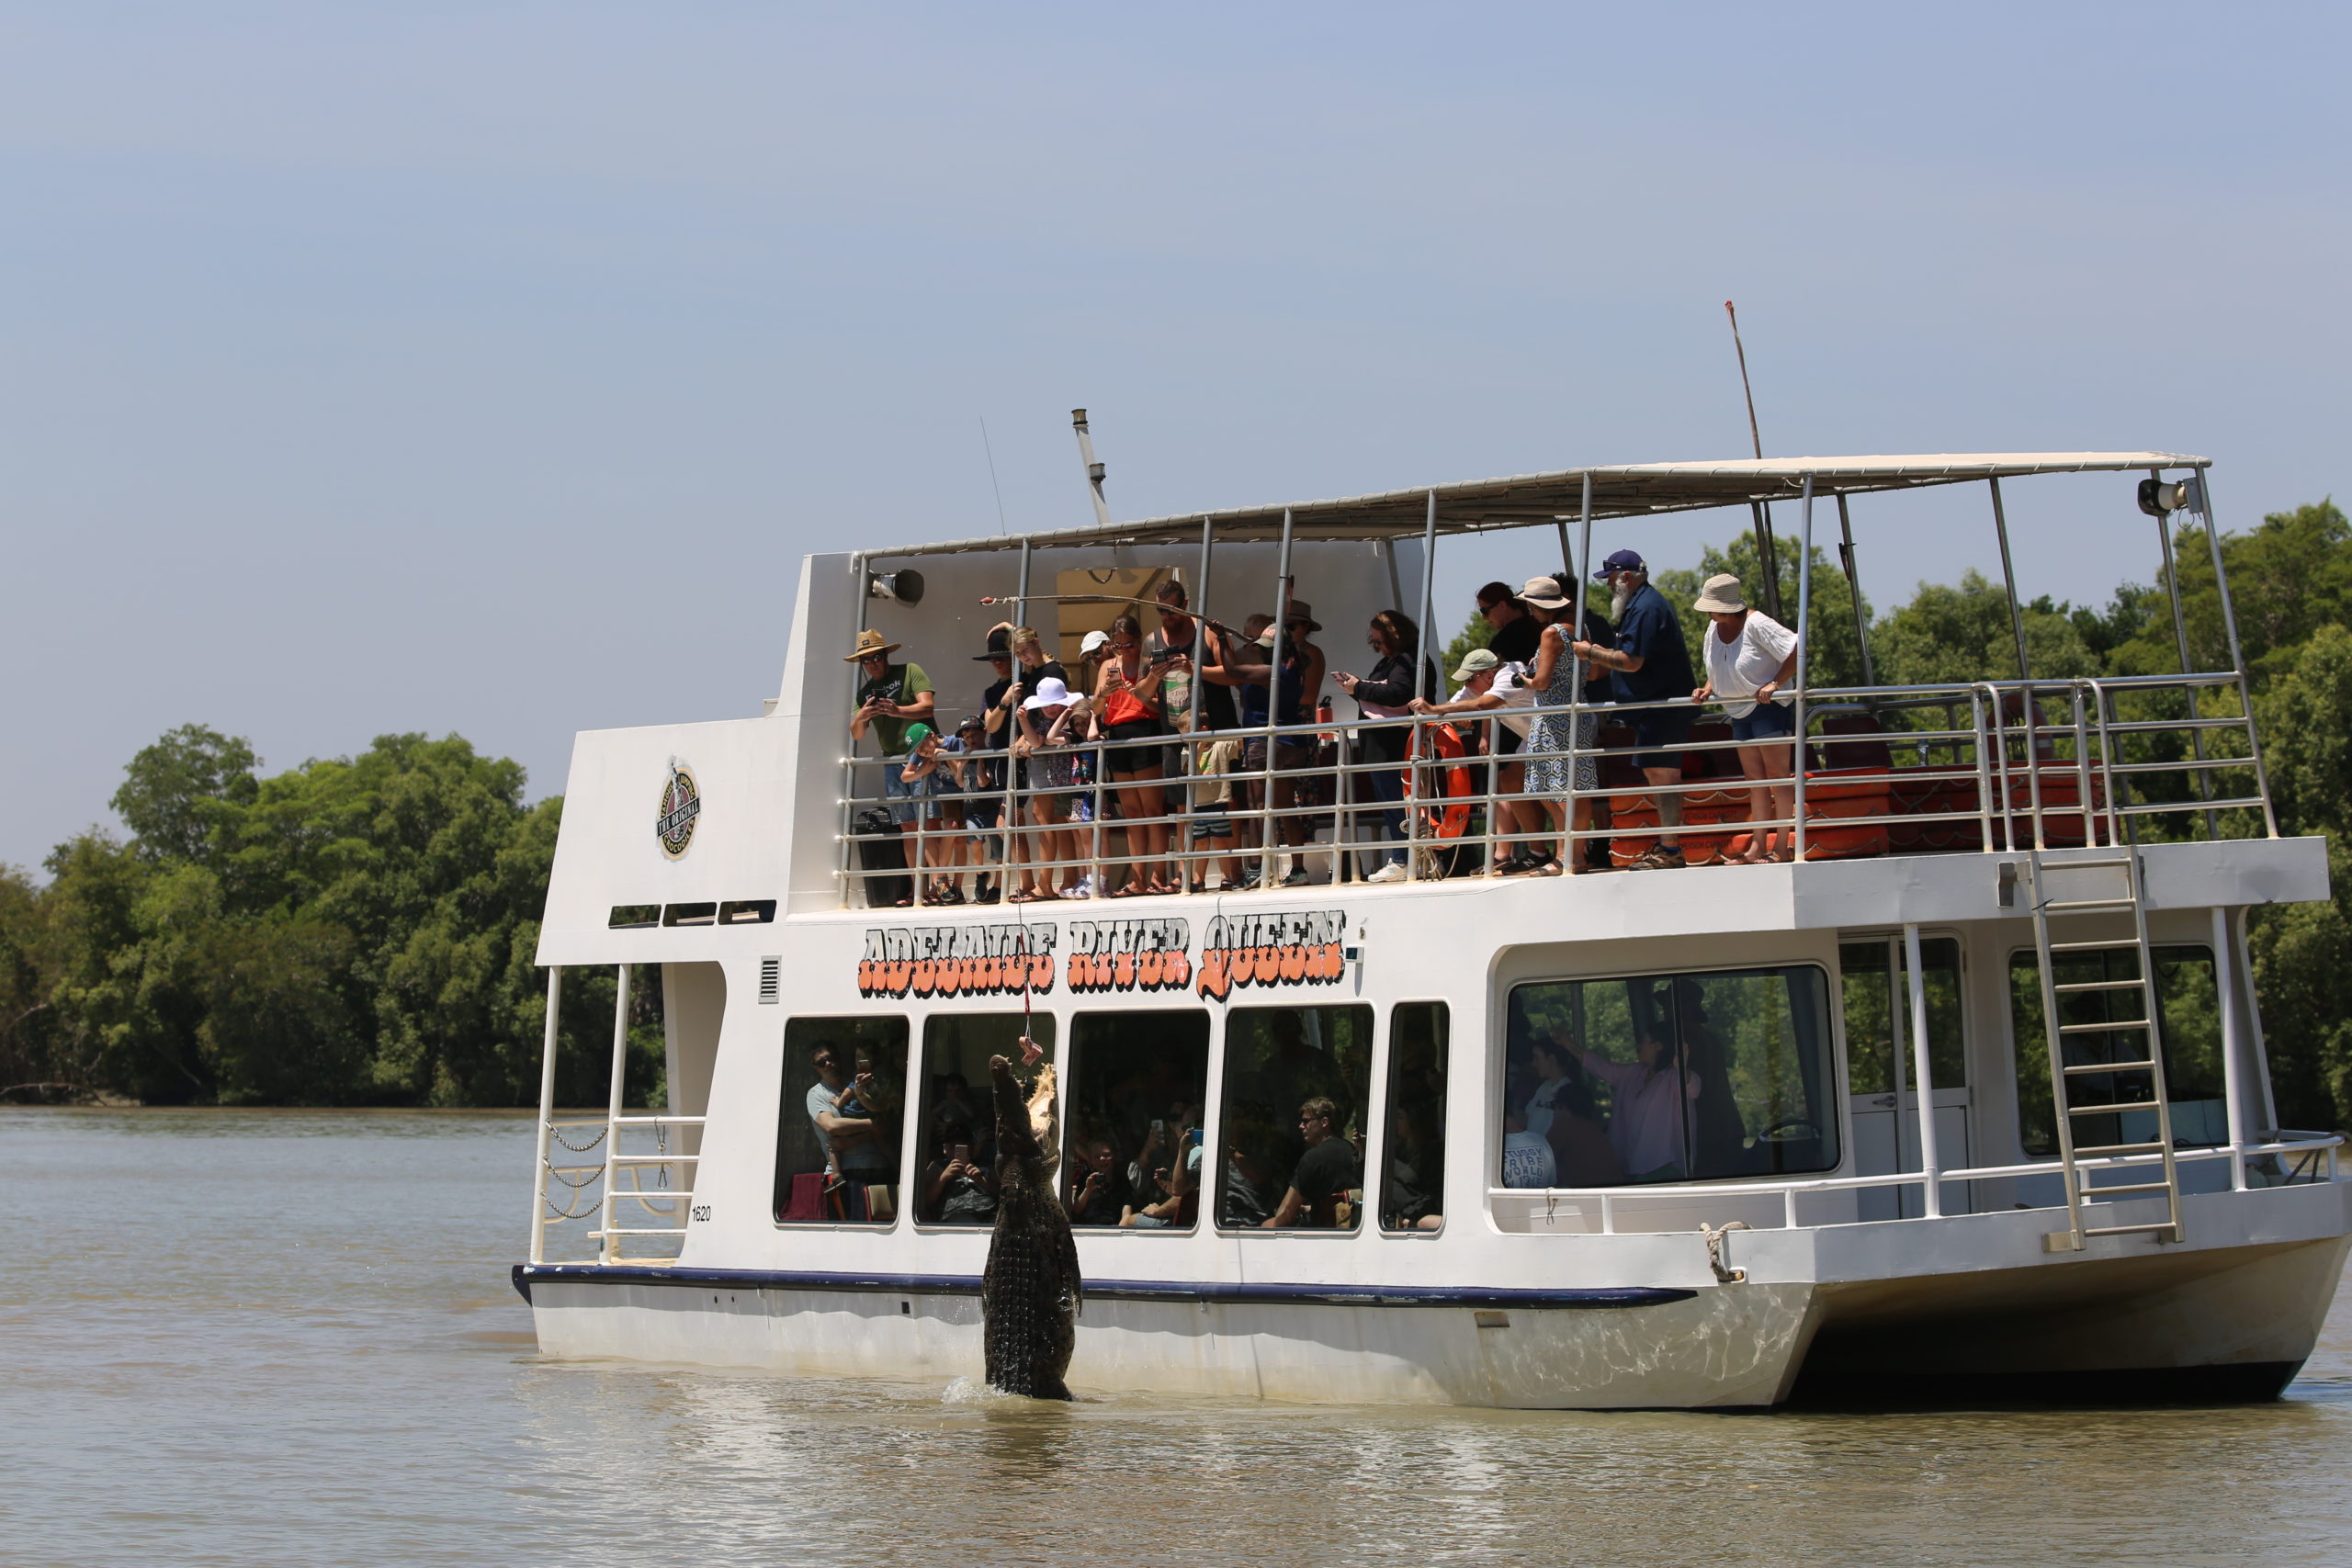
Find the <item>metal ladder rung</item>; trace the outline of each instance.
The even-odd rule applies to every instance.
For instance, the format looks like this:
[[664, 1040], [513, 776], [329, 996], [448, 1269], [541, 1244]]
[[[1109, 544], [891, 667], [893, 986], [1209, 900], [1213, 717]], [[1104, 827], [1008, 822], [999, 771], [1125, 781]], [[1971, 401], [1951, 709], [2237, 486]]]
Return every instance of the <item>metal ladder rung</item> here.
[[2090, 1076], [2123, 1072], [2148, 1071], [2157, 1065], [2152, 1060], [2102, 1064], [2078, 1064], [2067, 1066], [2064, 1070], [2067, 1076]]
[[2089, 869], [2128, 869], [2132, 863], [2130, 858], [2109, 857], [2093, 860], [2075, 860], [2051, 863], [2043, 867], [2044, 871], [2053, 874]]
[[2062, 1035], [2120, 1032], [2145, 1028], [2148, 1021], [2143, 1019], [2094, 1023], [2060, 1025], [2059, 1030]]
[[2074, 1116], [2107, 1115], [2145, 1111], [2155, 1111], [2163, 1108], [2163, 1102], [2152, 1100], [2144, 1102], [2136, 1102], [2073, 1106], [2067, 1107], [2067, 1115]]
[[2110, 1145], [2077, 1145], [2073, 1152], [2078, 1157], [2109, 1156], [2161, 1152], [2165, 1146], [2160, 1141], [2132, 1144], [2121, 1144]]
[[2084, 1189], [2084, 1197], [2086, 1203], [2118, 1195], [2169, 1190], [2169, 1183], [2163, 1181], [2094, 1187]]
[[2053, 900], [2041, 906], [2046, 914], [2067, 914], [2098, 910], [2131, 908], [2135, 901], [2127, 897], [2115, 898]]
[[2050, 943], [2047, 950], [2052, 953], [2091, 951], [2137, 950], [2138, 943], [2135, 938], [2120, 938]]
[[2086, 1237], [2176, 1232], [2180, 1228], [2175, 1221], [2161, 1222], [2113, 1226], [2086, 1227], [2081, 1234]]
[[2141, 988], [2144, 983], [2142, 979], [2062, 983], [2052, 987], [2055, 991], [2062, 994]]

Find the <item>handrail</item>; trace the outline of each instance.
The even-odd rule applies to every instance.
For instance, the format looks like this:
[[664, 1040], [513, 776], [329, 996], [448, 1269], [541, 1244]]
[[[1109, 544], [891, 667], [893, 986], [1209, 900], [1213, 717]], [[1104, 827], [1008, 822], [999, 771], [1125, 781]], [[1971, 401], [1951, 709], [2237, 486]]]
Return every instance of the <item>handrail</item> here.
[[[964, 754], [975, 765], [1005, 771], [1013, 814], [978, 830], [949, 812], [936, 831], [925, 808], [903, 835], [912, 852], [905, 869], [867, 871], [857, 862], [855, 835], [842, 835], [842, 897], [876, 876], [923, 878], [1027, 869], [1050, 880], [1080, 865], [1100, 881], [1106, 866], [1143, 858], [1112, 852], [1110, 833], [1135, 828], [1168, 829], [1168, 844], [1151, 862], [1194, 871], [1217, 855], [1333, 855], [1338, 878], [1354, 855], [1406, 850], [1408, 881], [1433, 879], [1422, 852], [1435, 846], [1478, 850], [1489, 876], [1503, 853], [1532, 841], [1578, 844], [1621, 835], [1616, 828], [1513, 829], [1501, 824], [1501, 806], [1564, 798], [1498, 784], [1501, 769], [1543, 759], [1562, 761], [1572, 778], [1583, 759], [1607, 759], [1611, 747], [1577, 744], [1576, 716], [1591, 713], [1604, 721], [1657, 710], [1718, 716], [1728, 704], [1679, 698], [1606, 705], [1558, 704], [1508, 710], [1513, 718], [1566, 718], [1567, 745], [1498, 756], [1491, 747], [1450, 759], [1416, 739], [1404, 763], [1350, 754], [1366, 731], [1415, 731], [1451, 723], [1468, 744], [1502, 724], [1504, 710], [1259, 725], [1242, 730], [1170, 734], [1145, 743], [1180, 750], [1186, 772], [1155, 780], [1115, 781], [1102, 765], [1084, 792], [1095, 807], [1087, 822], [1049, 827], [1022, 818], [1024, 798], [1070, 791], [1020, 785], [1008, 748]], [[2222, 811], [2261, 809], [2271, 826], [2249, 716], [2125, 718], [2117, 698], [2233, 684], [2233, 674], [2207, 671], [2188, 674], [1979, 682], [1805, 691], [1805, 732], [1779, 744], [1806, 748], [1805, 759], [1871, 742], [1916, 753], [1917, 763], [1876, 771], [1912, 786], [1973, 778], [1976, 801], [1958, 810], [1886, 809], [1826, 819], [1812, 809], [1828, 767], [1796, 767], [1788, 816], [1661, 825], [1665, 832], [1706, 837], [1788, 829], [1804, 853], [1815, 850], [1821, 830], [1977, 821], [1979, 849], [1992, 852], [2052, 845], [2052, 823], [2081, 823], [2082, 842], [2118, 841], [2132, 817], [2201, 815], [2212, 825]], [[1213, 736], [1295, 749], [1298, 741], [1334, 740], [1333, 757], [1278, 776], [1329, 781], [1329, 798], [1275, 805], [1261, 787], [1258, 805], [1231, 801], [1223, 812], [1238, 828], [1229, 848], [1191, 841], [1192, 748]], [[1655, 800], [1752, 790], [1759, 781], [1725, 773], [1661, 784], [1617, 782], [1564, 797], [1643, 795]], [[1856, 712], [1894, 712], [1942, 706], [1946, 727], [1831, 735], [1815, 724]], [[931, 841], [977, 834], [1008, 840], [1004, 861], [944, 868], [924, 864]], [[2125, 781], [2159, 774], [2211, 782], [2226, 771], [2255, 774], [2252, 793], [2202, 782], [2183, 800], [2132, 798]], [[2197, 757], [2132, 760], [2118, 753], [2124, 745], [2171, 732], [2199, 738]], [[1348, 781], [1383, 773], [1405, 773], [1414, 785], [1400, 802], [1360, 799]], [[1107, 803], [1129, 791], [1153, 788], [1170, 797], [1155, 816], [1113, 817]], [[1450, 803], [1485, 812], [1476, 829], [1441, 838], [1429, 813]], [[1281, 844], [1276, 823], [1331, 816], [1329, 835], [1307, 845]], [[1456, 768], [1487, 773], [1486, 789], [1451, 796], [1428, 783]], [[2247, 755], [2209, 755], [2200, 738], [2233, 728], [2249, 733]], [[1702, 756], [1754, 744], [1723, 737], [1679, 741], [1677, 753]], [[1081, 853], [1067, 857], [1035, 840], [1052, 830], [1081, 834]], [[854, 789], [862, 771], [900, 764], [900, 758], [842, 758]], [[1264, 767], [1226, 774], [1236, 791], [1274, 774]], [[998, 793], [978, 784], [933, 798], [960, 802]], [[1103, 757], [1106, 741], [1078, 741], [1067, 750]], [[843, 810], [890, 799], [878, 795], [844, 796]], [[2061, 774], [2075, 798], [2050, 795], [2043, 785]], [[1389, 838], [1389, 812], [1406, 815], [1405, 837]]]

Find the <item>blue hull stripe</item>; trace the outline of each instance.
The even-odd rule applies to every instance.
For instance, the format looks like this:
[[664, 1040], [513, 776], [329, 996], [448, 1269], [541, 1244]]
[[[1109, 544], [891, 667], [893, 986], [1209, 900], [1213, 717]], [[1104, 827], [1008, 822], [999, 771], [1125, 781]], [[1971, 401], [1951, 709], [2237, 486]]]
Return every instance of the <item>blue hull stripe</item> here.
[[[1697, 1292], [1680, 1288], [1629, 1287], [1579, 1289], [1370, 1284], [1237, 1283], [1089, 1279], [1083, 1289], [1090, 1299], [1245, 1303], [1323, 1303], [1402, 1307], [1452, 1307], [1603, 1309], [1658, 1305], [1693, 1298]], [[794, 1291], [976, 1296], [982, 1285], [979, 1276], [767, 1270], [578, 1264], [515, 1264], [511, 1272], [514, 1287], [527, 1303], [535, 1281]]]

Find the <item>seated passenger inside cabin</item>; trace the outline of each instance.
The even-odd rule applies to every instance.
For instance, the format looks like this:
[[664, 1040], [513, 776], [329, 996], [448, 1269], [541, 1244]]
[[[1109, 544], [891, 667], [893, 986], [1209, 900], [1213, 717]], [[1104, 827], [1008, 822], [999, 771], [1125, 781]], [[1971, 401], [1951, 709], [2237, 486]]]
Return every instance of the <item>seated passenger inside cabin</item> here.
[[1117, 1227], [1132, 1199], [1124, 1161], [1120, 1160], [1109, 1137], [1098, 1134], [1079, 1141], [1071, 1151], [1073, 1169], [1069, 1173], [1065, 1208], [1072, 1226]]
[[1501, 1158], [1501, 1185], [1513, 1189], [1546, 1189], [1557, 1185], [1555, 1167], [1551, 1148], [1544, 1135], [1530, 1130], [1527, 1107], [1531, 1089], [1523, 1078], [1514, 1077], [1507, 1086], [1503, 1118], [1504, 1138]]
[[870, 1053], [861, 1045], [857, 1058], [858, 1075], [854, 1081], [843, 1068], [842, 1047], [828, 1043], [816, 1047], [810, 1062], [819, 1078], [806, 1095], [806, 1111], [829, 1159], [829, 1184], [851, 1189], [838, 1217], [854, 1220], [887, 1217], [873, 1211], [869, 1189], [880, 1188], [885, 1201], [897, 1171], [895, 1120], [880, 1103], [868, 1108], [864, 1096], [870, 1092], [877, 1102], [888, 1100], [892, 1092], [875, 1072]]
[[963, 1121], [943, 1122], [938, 1152], [925, 1168], [922, 1218], [933, 1224], [986, 1224], [994, 1221], [998, 1204], [993, 1173], [981, 1157], [970, 1123]]
[[1351, 1194], [1362, 1185], [1361, 1152], [1333, 1126], [1339, 1109], [1330, 1099], [1317, 1096], [1302, 1103], [1299, 1112], [1299, 1133], [1307, 1146], [1274, 1213], [1262, 1222], [1263, 1228], [1344, 1228], [1351, 1224]]
[[1387, 1156], [1388, 1176], [1384, 1190], [1383, 1229], [1433, 1231], [1442, 1228], [1442, 1138], [1435, 1125], [1442, 1111], [1436, 1105], [1424, 1103], [1411, 1106], [1397, 1105], [1392, 1110]]
[[[1162, 1123], [1157, 1122], [1131, 1177], [1141, 1168], [1141, 1177], [1134, 1182], [1135, 1194], [1141, 1206], [1130, 1205], [1123, 1214], [1120, 1224], [1131, 1228], [1190, 1228], [1196, 1214], [1204, 1150], [1200, 1109], [1194, 1106], [1175, 1119], [1172, 1137], [1166, 1147], [1170, 1163], [1142, 1169], [1159, 1145]], [[1152, 1201], [1141, 1201], [1153, 1192], [1159, 1196]]]

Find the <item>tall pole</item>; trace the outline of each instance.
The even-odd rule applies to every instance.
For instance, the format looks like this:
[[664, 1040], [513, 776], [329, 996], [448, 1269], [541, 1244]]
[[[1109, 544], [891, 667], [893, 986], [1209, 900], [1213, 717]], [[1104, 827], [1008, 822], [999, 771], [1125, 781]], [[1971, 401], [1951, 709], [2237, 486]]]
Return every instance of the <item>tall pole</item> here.
[[[1006, 879], [1012, 876], [1016, 859], [1027, 865], [1027, 846], [1020, 831], [1019, 763], [1012, 746], [1019, 732], [1022, 709], [1016, 705], [1006, 716], [1002, 744], [1003, 829], [1003, 861], [999, 878], [998, 897], [1008, 900], [1012, 897], [1006, 889]], [[1026, 603], [1030, 592], [1032, 544], [1025, 535], [1021, 541], [1016, 595], [1013, 602], [1012, 625], [1015, 631], [1027, 625]], [[1013, 654], [1010, 674], [1018, 682], [1023, 675], [1013, 633], [1008, 633], [1006, 649]], [[1023, 700], [1034, 694], [1023, 682]], [[1050, 842], [1041, 835], [1038, 842], [1042, 848]]]
[[624, 963], [617, 969], [609, 1094], [608, 1126], [605, 1143], [607, 1153], [603, 1180], [604, 1194], [600, 1245], [603, 1262], [614, 1262], [619, 1250], [612, 1235], [617, 1221], [617, 1157], [620, 1136], [618, 1122], [623, 1109], [627, 1045], [627, 1027], [630, 991], [630, 966]]
[[[2007, 530], [1999, 479], [1996, 477], [1988, 480], [2018, 663], [2019, 679], [2026, 682], [2031, 679], [2008, 536]], [[2029, 702], [2028, 728], [2032, 727]]]
[[[1572, 581], [1564, 585], [1570, 622], [1565, 639], [1572, 649], [1582, 637], [1586, 589], [1590, 573], [1593, 486], [1591, 475], [1589, 469], [1581, 477], [1578, 554], [1567, 563]], [[1589, 845], [1576, 839], [1578, 761], [1582, 733], [1582, 696], [1588, 674], [1582, 659], [1572, 656], [1568, 750], [1569, 810], [1561, 859], [1564, 867], [1580, 864]], [[1587, 801], [1586, 818], [1589, 831], [1592, 808]], [[1541, 820], [1533, 825], [1540, 830], [1546, 825]]]
[[1112, 521], [1104, 494], [1105, 466], [1097, 460], [1091, 442], [1087, 410], [1080, 408], [1072, 410], [1072, 422], [1080, 450], [1094, 513], [1099, 525], [1108, 527]]
[[[2178, 579], [2178, 567], [2173, 546], [2171, 513], [2158, 509], [2154, 518], [2158, 530], [2162, 562], [2174, 627], [2180, 671], [2184, 676], [2194, 673]], [[2187, 708], [2191, 723], [2190, 736], [2195, 761], [2200, 765], [2194, 770], [2193, 787], [2199, 799], [2211, 799], [2211, 777], [2202, 765], [2206, 760], [2203, 732], [2197, 723], [2200, 716], [2199, 693], [2193, 685], [2185, 688]], [[2220, 839], [2218, 814], [2209, 810], [2204, 815], [2208, 840]], [[2161, 481], [2161, 469], [2150, 469], [2151, 478]]]
[[1925, 1218], [1940, 1217], [1940, 1164], [1935, 1126], [1926, 990], [1918, 924], [1907, 922], [1904, 928], [1904, 953], [1908, 974], [1908, 991], [1918, 1140], [1923, 1177]]
[[548, 974], [547, 1009], [543, 1037], [543, 1059], [539, 1102], [534, 1220], [530, 1238], [529, 1261], [535, 1265], [544, 1260], [544, 1234], [546, 1220], [546, 1191], [552, 1131], [562, 969], [560, 965], [551, 965]]
[[[1768, 503], [1751, 502], [1752, 523], [1758, 546], [1766, 612], [1778, 620], [1782, 618], [1777, 571], [1777, 556]], [[1747, 365], [1734, 302], [1726, 299], [1724, 305], [1734, 336], [1750, 430], [1752, 449], [1757, 461], [1762, 461], [1760, 437]]]
[[1867, 616], [1862, 594], [1860, 586], [1847, 496], [1841, 490], [1837, 496], [1841, 536], [1841, 563], [1849, 583], [1858, 637], [1858, 645], [1864, 685], [1875, 687], [1874, 669], [1869, 646]]

